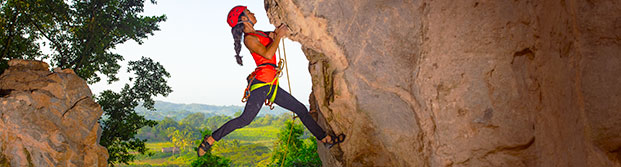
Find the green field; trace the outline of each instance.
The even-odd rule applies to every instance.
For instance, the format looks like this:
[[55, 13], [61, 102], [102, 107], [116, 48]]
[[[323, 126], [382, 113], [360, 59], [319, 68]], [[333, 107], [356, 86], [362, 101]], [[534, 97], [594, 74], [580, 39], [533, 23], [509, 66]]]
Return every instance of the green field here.
[[272, 148], [273, 144], [273, 142], [277, 139], [277, 135], [279, 131], [279, 127], [273, 126], [266, 126], [262, 127], [250, 127], [238, 129], [235, 131], [231, 133], [222, 140], [235, 140], [233, 139], [239, 140], [243, 143], [248, 143], [259, 144]]
[[152, 151], [158, 151], [165, 147], [173, 147], [173, 144], [169, 142], [149, 142], [145, 143], [147, 148], [148, 148]]
[[[164, 153], [160, 151], [164, 147], [171, 147], [174, 145], [169, 142], [147, 142], [146, 145], [147, 147], [153, 155], [152, 156], [142, 155], [138, 155], [134, 161], [128, 165], [118, 165], [121, 166], [189, 166], [188, 162], [192, 161], [185, 159], [181, 155], [185, 153], [175, 153], [174, 158], [172, 153]], [[186, 151], [186, 155], [190, 152]]]
[[[247, 164], [253, 164], [259, 161], [265, 160], [271, 156], [270, 152], [279, 131], [279, 127], [275, 126], [265, 126], [261, 127], [249, 127], [238, 129], [225, 137], [214, 145], [214, 150], [213, 154], [227, 158], [233, 161], [233, 166], [253, 166]], [[172, 142], [147, 142], [145, 146], [151, 150], [152, 156], [138, 155], [134, 161], [128, 165], [118, 165], [121, 166], [189, 166], [189, 163], [196, 158], [196, 154], [194, 150], [182, 150], [181, 153], [175, 153], [175, 156], [171, 153], [162, 153], [161, 150], [164, 147], [173, 147]]]

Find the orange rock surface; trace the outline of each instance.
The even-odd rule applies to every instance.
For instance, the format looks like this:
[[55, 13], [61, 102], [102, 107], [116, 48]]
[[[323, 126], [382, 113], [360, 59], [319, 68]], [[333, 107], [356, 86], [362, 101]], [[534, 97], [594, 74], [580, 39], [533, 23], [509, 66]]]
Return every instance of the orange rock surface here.
[[38, 61], [10, 60], [8, 69], [0, 76], [0, 166], [96, 166], [103, 167], [107, 166], [108, 153], [104, 147], [98, 144], [98, 132], [100, 128], [97, 121], [103, 113], [102, 109], [92, 98], [91, 92], [85, 81], [77, 76], [72, 70], [57, 70], [60, 72], [50, 72], [46, 63]]

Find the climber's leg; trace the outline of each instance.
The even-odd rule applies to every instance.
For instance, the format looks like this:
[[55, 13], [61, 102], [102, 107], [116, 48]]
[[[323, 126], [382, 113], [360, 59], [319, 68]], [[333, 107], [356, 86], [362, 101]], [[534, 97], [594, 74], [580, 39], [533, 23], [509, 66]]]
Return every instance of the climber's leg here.
[[[231, 132], [235, 130], [243, 127], [251, 123], [251, 122], [256, 116], [260, 110], [267, 96], [269, 90], [269, 86], [264, 86], [255, 90], [251, 92], [243, 112], [240, 116], [229, 121], [212, 133], [212, 137], [217, 141]], [[252, 83], [257, 83], [261, 81], [255, 81]]]
[[279, 87], [276, 96], [274, 103], [297, 114], [300, 119], [305, 126], [316, 138], [320, 140], [325, 138], [326, 134], [325, 132], [310, 115], [307, 108], [300, 102], [287, 92]]

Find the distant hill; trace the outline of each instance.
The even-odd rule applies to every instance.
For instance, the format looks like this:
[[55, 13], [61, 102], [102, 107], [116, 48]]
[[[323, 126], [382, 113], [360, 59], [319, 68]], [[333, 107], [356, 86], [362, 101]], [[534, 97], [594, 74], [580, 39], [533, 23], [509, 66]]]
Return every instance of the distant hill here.
[[[210, 105], [204, 104], [198, 104], [194, 103], [190, 104], [183, 104], [160, 101], [156, 101], [154, 106], [156, 110], [154, 111], [150, 111], [145, 108], [141, 106], [136, 108], [136, 112], [141, 115], [144, 115], [147, 119], [156, 120], [161, 120], [167, 117], [173, 118], [178, 121], [190, 114], [198, 112], [206, 113], [208, 117], [216, 115], [222, 115], [233, 116], [237, 111], [241, 112], [245, 106], [237, 106], [233, 105], [225, 106]], [[275, 106], [274, 110], [270, 110], [269, 107], [264, 106], [259, 113], [259, 117], [265, 114], [278, 115], [285, 113], [291, 113], [291, 112], [276, 105]]]

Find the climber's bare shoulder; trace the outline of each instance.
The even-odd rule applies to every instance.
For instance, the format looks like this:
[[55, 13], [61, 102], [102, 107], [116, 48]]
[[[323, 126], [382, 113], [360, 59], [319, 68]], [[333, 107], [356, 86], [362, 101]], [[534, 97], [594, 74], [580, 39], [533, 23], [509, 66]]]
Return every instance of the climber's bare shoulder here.
[[263, 53], [265, 53], [267, 49], [261, 44], [258, 37], [250, 35], [249, 35], [244, 38], [244, 43], [245, 45], [251, 52], [256, 53], [257, 53], [263, 56]]

